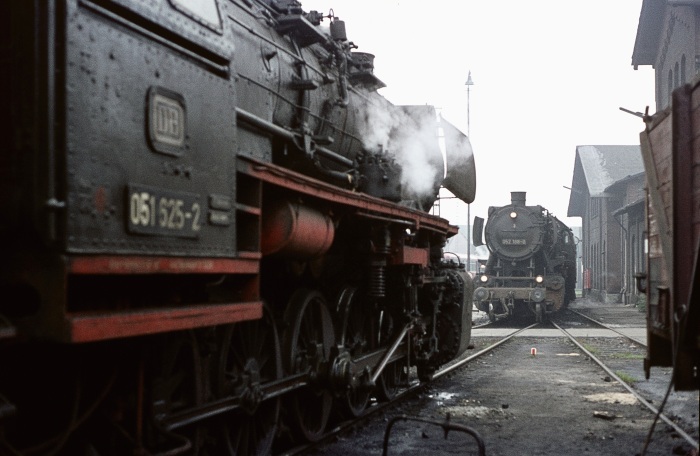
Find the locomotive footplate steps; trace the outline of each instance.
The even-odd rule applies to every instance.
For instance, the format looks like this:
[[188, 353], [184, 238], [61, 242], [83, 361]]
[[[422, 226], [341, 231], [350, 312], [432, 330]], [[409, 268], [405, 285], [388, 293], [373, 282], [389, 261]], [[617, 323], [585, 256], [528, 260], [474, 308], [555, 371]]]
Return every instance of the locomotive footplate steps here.
[[191, 304], [184, 308], [173, 307], [167, 308], [141, 309], [127, 312], [89, 313], [68, 313], [65, 317], [67, 325], [67, 340], [79, 343], [160, 333], [198, 327], [204, 327], [259, 319], [262, 315], [262, 301], [247, 303], [217, 304]]
[[[195, 302], [184, 305], [167, 305], [135, 308], [106, 312], [93, 309], [82, 311], [68, 307], [63, 314], [63, 333], [56, 336], [61, 340], [80, 343], [161, 333], [190, 328], [226, 324], [262, 318], [262, 302], [259, 298], [257, 290], [249, 287], [248, 293], [241, 294], [241, 302]], [[218, 278], [222, 275], [238, 275], [253, 285], [260, 269], [259, 260], [252, 258], [190, 258], [168, 257], [106, 256], [74, 256], [64, 258], [66, 278], [93, 277], [121, 277], [127, 280], [135, 276], [148, 277], [154, 275], [182, 275], [187, 274]], [[67, 280], [70, 288], [74, 280]], [[56, 318], [47, 314], [46, 319]]]

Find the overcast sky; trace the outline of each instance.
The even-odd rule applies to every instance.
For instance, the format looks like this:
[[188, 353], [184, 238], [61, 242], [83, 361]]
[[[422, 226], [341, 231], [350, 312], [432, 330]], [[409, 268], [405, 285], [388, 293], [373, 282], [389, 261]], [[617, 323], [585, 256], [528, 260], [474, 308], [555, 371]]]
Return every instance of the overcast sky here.
[[[639, 134], [645, 126], [640, 118], [620, 111], [619, 107], [643, 112], [647, 106], [654, 113], [654, 76], [651, 67], [632, 68], [631, 61], [642, 0], [590, 0], [582, 2], [555, 0], [434, 0], [427, 2], [411, 0], [302, 0], [303, 9], [328, 13], [332, 7], [336, 16], [345, 21], [348, 38], [358, 46], [358, 51], [375, 54], [375, 75], [388, 85], [379, 92], [394, 104], [430, 104], [439, 109], [445, 118], [469, 135], [474, 152], [477, 171], [477, 196], [470, 209], [472, 219], [476, 215], [486, 218], [488, 207], [509, 204], [511, 191], [526, 191], [528, 205], [542, 205], [571, 226], [580, 226], [581, 218], [566, 218], [571, 183], [577, 145], [639, 144]], [[467, 224], [467, 206], [451, 200], [441, 202], [441, 215], [455, 224]], [[467, 95], [466, 80], [470, 70], [474, 84]]]

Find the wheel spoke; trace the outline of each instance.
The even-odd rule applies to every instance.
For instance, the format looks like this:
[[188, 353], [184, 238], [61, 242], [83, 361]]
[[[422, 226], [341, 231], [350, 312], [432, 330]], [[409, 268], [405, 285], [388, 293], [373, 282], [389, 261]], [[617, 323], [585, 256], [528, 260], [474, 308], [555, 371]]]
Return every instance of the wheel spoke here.
[[[285, 314], [287, 325], [284, 340], [286, 366], [290, 374], [302, 373], [315, 368], [327, 359], [334, 336], [330, 315], [321, 294], [317, 291], [299, 290], [291, 299]], [[322, 436], [329, 418], [332, 402], [332, 397], [329, 392], [313, 382], [289, 398], [290, 420], [290, 424], [304, 440], [315, 441]]]
[[[204, 402], [202, 379], [202, 364], [196, 338], [191, 331], [163, 336], [154, 346], [151, 361], [147, 363], [148, 369], [148, 380], [150, 384], [150, 400], [153, 422], [157, 423], [172, 414], [188, 408], [200, 405]], [[178, 441], [182, 442], [183, 437], [190, 442], [195, 450], [200, 447], [200, 438], [202, 429], [198, 426], [193, 426], [179, 433]], [[169, 437], [163, 435], [156, 425], [152, 428], [148, 426], [146, 439], [156, 442]]]
[[271, 454], [273, 440], [276, 433], [280, 407], [280, 401], [277, 397], [260, 403], [262, 383], [282, 377], [281, 364], [280, 345], [271, 315], [268, 309], [264, 307], [263, 320], [239, 323], [229, 327], [225, 331], [222, 344], [222, 354], [220, 358], [218, 387], [220, 396], [225, 397], [233, 393], [238, 394], [243, 408], [231, 414], [222, 425], [224, 448], [229, 455], [256, 454]]
[[[357, 358], [370, 349], [377, 346], [376, 333], [372, 326], [372, 313], [366, 309], [364, 303], [360, 298], [363, 294], [355, 287], [349, 286], [341, 291], [336, 305], [337, 317], [339, 321], [341, 334], [340, 340], [344, 341], [344, 348], [352, 358]], [[369, 402], [371, 391], [367, 389], [358, 388], [348, 390], [340, 399], [340, 404], [344, 413], [352, 417], [357, 417], [363, 414]]]

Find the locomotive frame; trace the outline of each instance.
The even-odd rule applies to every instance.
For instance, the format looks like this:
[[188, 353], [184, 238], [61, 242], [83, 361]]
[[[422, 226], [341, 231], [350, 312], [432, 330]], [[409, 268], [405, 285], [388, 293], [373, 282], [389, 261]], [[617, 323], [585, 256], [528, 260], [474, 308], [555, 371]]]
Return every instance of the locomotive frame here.
[[[445, 121], [448, 162], [457, 161], [445, 177], [436, 133], [428, 142], [413, 141], [428, 154], [426, 164], [439, 169], [423, 194], [408, 189], [401, 180], [400, 140], [424, 124], [437, 129], [433, 107], [396, 107], [375, 92], [383, 83], [373, 75], [371, 54], [355, 53], [339, 18], [305, 11], [293, 0], [210, 0], [194, 4], [181, 0], [49, 0], [43, 3], [13, 0], [0, 5], [6, 31], [0, 43], [1, 89], [6, 99], [0, 162], [0, 235], [6, 241], [0, 279], [5, 294], [0, 311], [0, 451], [102, 454], [144, 452], [240, 454], [269, 452], [281, 437], [314, 441], [322, 435], [334, 406], [353, 417], [364, 413], [372, 394], [383, 400], [393, 397], [414, 369], [427, 382], [436, 368], [464, 352], [470, 342], [472, 281], [463, 266], [443, 260], [442, 247], [458, 230], [446, 220], [427, 213], [442, 182], [467, 203], [475, 197], [475, 171], [469, 140]], [[364, 144], [370, 111], [378, 108], [402, 118], [388, 142], [377, 150]], [[328, 34], [318, 27], [325, 18], [332, 21]]]

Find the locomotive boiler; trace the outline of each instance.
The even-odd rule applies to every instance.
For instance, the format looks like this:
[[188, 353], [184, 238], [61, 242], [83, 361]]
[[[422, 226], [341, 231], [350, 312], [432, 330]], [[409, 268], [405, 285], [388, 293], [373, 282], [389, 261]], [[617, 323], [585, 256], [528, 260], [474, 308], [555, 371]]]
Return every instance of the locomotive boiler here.
[[511, 204], [500, 207], [489, 207], [488, 220], [485, 227], [481, 218], [476, 217], [474, 223], [474, 246], [484, 245], [482, 232], [490, 254], [484, 268], [478, 275], [477, 286], [473, 296], [476, 307], [483, 312], [487, 312], [491, 321], [504, 317], [534, 315], [540, 322], [575, 298], [576, 262], [576, 248], [572, 230], [541, 206], [526, 206], [526, 192], [511, 192]]
[[[0, 5], [4, 31], [0, 38], [2, 108], [0, 167], [0, 230], [4, 255], [0, 267], [0, 454], [267, 454], [280, 439], [319, 439], [335, 407], [351, 417], [362, 414], [372, 398], [391, 399], [412, 374], [427, 382], [436, 368], [464, 352], [470, 340], [472, 281], [462, 266], [443, 261], [442, 247], [458, 228], [429, 212], [441, 185], [469, 204], [475, 197], [475, 166], [468, 138], [426, 106], [395, 106], [376, 91], [384, 85], [373, 73], [373, 55], [355, 51], [338, 16], [303, 11], [295, 0], [52, 0], [42, 1], [8, 0]], [[437, 132], [443, 131], [445, 150], [441, 150]]]

